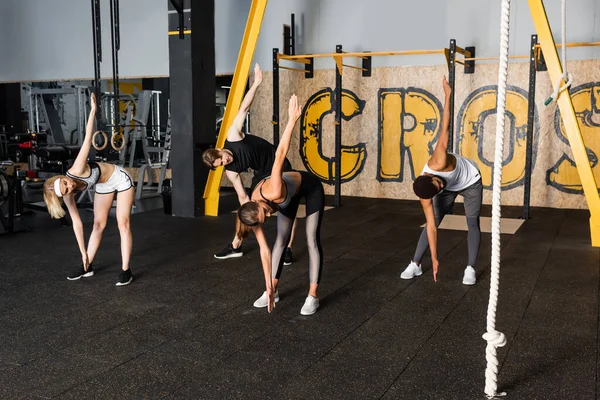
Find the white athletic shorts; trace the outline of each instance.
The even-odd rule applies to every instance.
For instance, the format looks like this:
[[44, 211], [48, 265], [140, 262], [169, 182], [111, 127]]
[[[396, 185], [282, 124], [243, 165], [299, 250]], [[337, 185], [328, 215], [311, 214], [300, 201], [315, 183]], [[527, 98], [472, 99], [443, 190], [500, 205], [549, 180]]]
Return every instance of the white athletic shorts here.
[[129, 174], [125, 170], [119, 166], [115, 166], [114, 171], [108, 180], [104, 183], [97, 183], [95, 186], [95, 193], [102, 194], [108, 194], [116, 192], [119, 193], [128, 190], [134, 186], [133, 181]]

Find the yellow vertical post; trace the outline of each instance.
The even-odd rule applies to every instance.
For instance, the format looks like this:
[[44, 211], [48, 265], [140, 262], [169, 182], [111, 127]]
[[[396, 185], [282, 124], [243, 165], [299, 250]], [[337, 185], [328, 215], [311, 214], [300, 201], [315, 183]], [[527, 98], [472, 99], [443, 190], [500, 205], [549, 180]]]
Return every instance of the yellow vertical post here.
[[[557, 101], [563, 123], [576, 164], [590, 213], [590, 226], [592, 246], [600, 247], [600, 199], [596, 183], [577, 120], [571, 99], [567, 89], [558, 96]], [[556, 47], [542, 0], [528, 0], [530, 10], [541, 47], [543, 52], [551, 82], [554, 86], [558, 79], [562, 76], [563, 72]]]
[[[224, 144], [226, 137], [226, 132], [231, 125], [241, 104], [244, 94], [250, 68], [260, 31], [261, 26], [268, 0], [253, 0], [250, 10], [241, 46], [225, 111], [218, 137], [216, 147], [221, 149]], [[219, 190], [224, 168], [220, 167], [213, 171], [210, 171], [204, 193], [205, 205], [205, 215], [214, 216], [218, 216], [219, 198]]]

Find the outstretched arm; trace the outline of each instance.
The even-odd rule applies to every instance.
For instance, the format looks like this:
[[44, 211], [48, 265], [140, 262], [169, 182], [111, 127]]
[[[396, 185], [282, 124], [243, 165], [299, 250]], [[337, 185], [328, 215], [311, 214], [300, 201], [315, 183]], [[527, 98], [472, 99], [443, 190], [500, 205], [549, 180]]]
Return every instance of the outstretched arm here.
[[244, 138], [244, 133], [242, 132], [242, 128], [246, 119], [246, 116], [253, 101], [257, 90], [262, 80], [262, 73], [258, 64], [256, 64], [254, 71], [254, 82], [245, 96], [238, 112], [227, 134], [227, 140], [231, 142], [239, 141]]
[[302, 111], [302, 107], [298, 103], [296, 95], [292, 95], [289, 102], [288, 117], [288, 121], [283, 134], [280, 139], [279, 144], [276, 150], [275, 160], [272, 169], [269, 181], [270, 193], [273, 198], [281, 197], [282, 192], [282, 178], [283, 166], [290, 146], [292, 133], [294, 129], [296, 122], [300, 116]]
[[96, 111], [96, 100], [95, 95], [92, 91], [90, 98], [90, 102], [91, 108], [86, 127], [86, 131], [84, 140], [82, 144], [77, 157], [69, 171], [75, 175], [80, 176], [85, 172], [87, 164], [87, 160], [92, 141]]
[[449, 106], [451, 99], [451, 89], [449, 84], [445, 77], [443, 79], [443, 85], [445, 96], [445, 101], [439, 137], [433, 154], [431, 158], [435, 167], [442, 169], [447, 166], [447, 149], [448, 145], [450, 118], [452, 117], [450, 114]]
[[271, 312], [273, 307], [275, 306], [274, 297], [274, 291], [272, 279], [272, 275], [271, 252], [269, 245], [267, 243], [265, 235], [261, 225], [257, 226], [253, 228], [258, 244], [259, 244], [261, 261], [263, 269], [266, 287], [267, 296], [268, 304], [268, 312]]
[[439, 262], [437, 256], [437, 229], [433, 207], [432, 199], [421, 199], [421, 203], [426, 217], [426, 229], [432, 261], [433, 267], [433, 273], [434, 281], [437, 282], [437, 274], [439, 266]]
[[239, 173], [231, 171], [226, 171], [226, 176], [232, 183], [238, 197], [239, 202], [240, 206], [244, 204], [250, 200], [250, 199], [244, 187]]

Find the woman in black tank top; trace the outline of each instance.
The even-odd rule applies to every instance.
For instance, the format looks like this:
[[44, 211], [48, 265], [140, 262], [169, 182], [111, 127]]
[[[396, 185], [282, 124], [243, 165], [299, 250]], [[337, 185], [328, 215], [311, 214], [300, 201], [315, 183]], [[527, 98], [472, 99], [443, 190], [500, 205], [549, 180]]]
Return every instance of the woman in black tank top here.
[[[320, 280], [323, 258], [320, 240], [320, 229], [324, 207], [324, 193], [322, 184], [319, 179], [307, 172], [283, 172], [284, 161], [289, 150], [293, 128], [302, 111], [295, 95], [290, 99], [289, 110], [289, 120], [279, 142], [270, 176], [257, 184], [251, 196], [251, 200], [240, 207], [237, 214], [237, 236], [244, 239], [253, 229], [259, 245], [266, 286], [266, 291], [253, 305], [258, 308], [266, 307], [270, 313], [279, 299], [277, 288], [283, 265], [283, 253], [288, 243], [301, 198], [306, 200], [306, 230], [309, 264], [310, 290], [300, 314], [310, 315], [315, 313], [319, 305], [317, 291]], [[267, 243], [262, 227], [267, 217], [278, 211], [277, 222], [277, 236], [272, 252]]]
[[[82, 265], [72, 274], [68, 276], [68, 280], [77, 280], [83, 277], [89, 277], [94, 275], [92, 264], [101, 241], [103, 231], [107, 222], [109, 212], [112, 206], [115, 192], [118, 192], [116, 213], [121, 239], [122, 268], [116, 286], [128, 285], [133, 280], [129, 264], [132, 247], [132, 236], [130, 228], [130, 217], [135, 195], [131, 178], [123, 169], [112, 164], [89, 162], [87, 160], [92, 141], [96, 108], [96, 98], [92, 92], [90, 99], [91, 110], [87, 121], [85, 138], [80, 150], [71, 168], [67, 171], [66, 176], [55, 176], [45, 181], [44, 186], [44, 200], [52, 218], [62, 218], [66, 214], [62, 204], [66, 205], [72, 220], [73, 228], [82, 259]], [[76, 204], [76, 194], [89, 188], [96, 185], [96, 191], [94, 197], [94, 223], [93, 230], [86, 249], [85, 244], [83, 226]]]

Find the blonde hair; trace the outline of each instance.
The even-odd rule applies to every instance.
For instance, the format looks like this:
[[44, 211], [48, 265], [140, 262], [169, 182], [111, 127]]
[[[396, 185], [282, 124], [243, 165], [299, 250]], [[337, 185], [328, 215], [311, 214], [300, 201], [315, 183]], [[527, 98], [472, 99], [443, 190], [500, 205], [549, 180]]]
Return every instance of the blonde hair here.
[[57, 179], [64, 178], [64, 176], [55, 176], [48, 179], [44, 182], [43, 191], [44, 203], [45, 201], [48, 211], [52, 218], [57, 219], [64, 217], [66, 213], [62, 206], [62, 199], [57, 196], [54, 190], [54, 183]]

